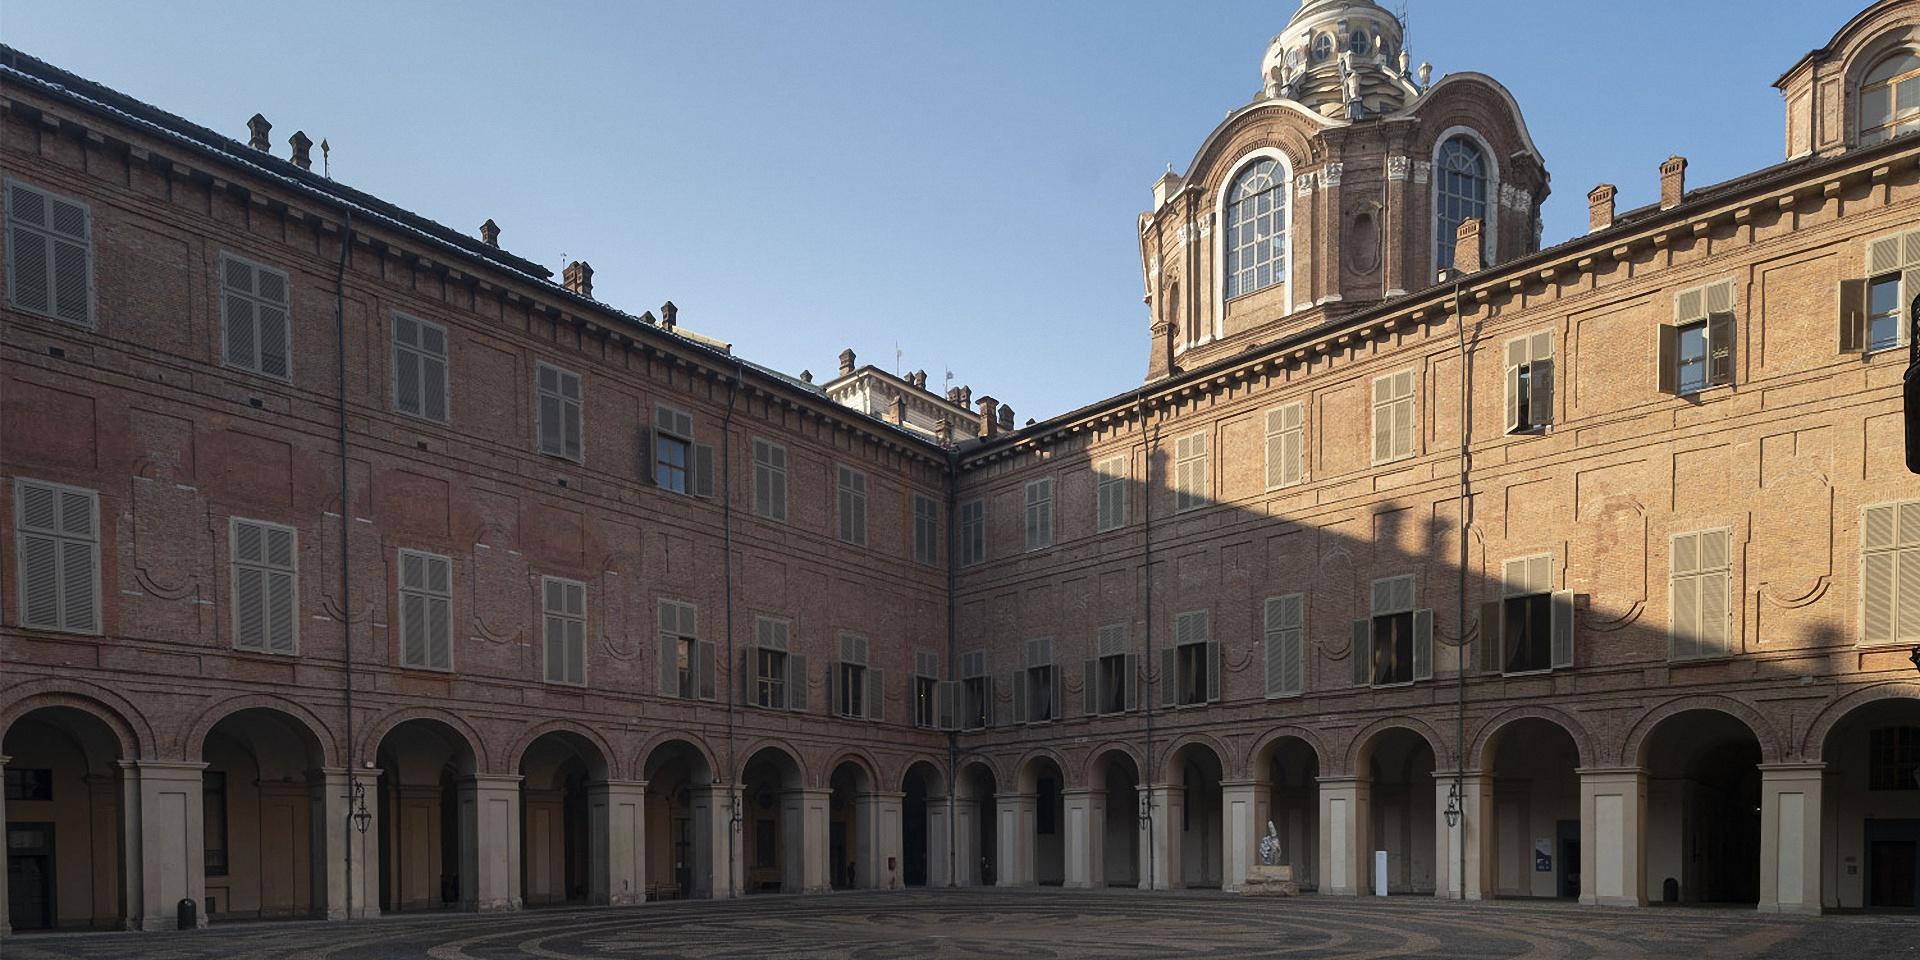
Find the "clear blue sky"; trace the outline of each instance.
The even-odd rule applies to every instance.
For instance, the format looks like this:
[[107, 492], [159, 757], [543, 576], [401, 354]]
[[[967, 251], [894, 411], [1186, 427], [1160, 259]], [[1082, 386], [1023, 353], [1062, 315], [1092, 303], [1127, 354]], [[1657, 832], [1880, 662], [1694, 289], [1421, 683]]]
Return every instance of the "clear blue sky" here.
[[[272, 120], [276, 154], [296, 128], [333, 144], [333, 176], [469, 233], [490, 216], [503, 227], [502, 245], [558, 271], [565, 257], [591, 261], [599, 298], [638, 313], [674, 299], [684, 325], [732, 341], [744, 356], [795, 373], [831, 374], [843, 346], [881, 367], [925, 368], [937, 390], [944, 371], [1041, 419], [1137, 386], [1149, 348], [1134, 223], [1168, 162], [1183, 171], [1207, 131], [1256, 92], [1262, 50], [1298, 6], [1293, 0], [972, 2], [825, 0], [513, 4], [502, 2], [127, 2], [3, 0], [0, 40], [244, 141], [246, 119], [258, 110]], [[1406, 0], [1413, 62], [1492, 74], [1515, 93], [1552, 176], [1545, 241], [1554, 243], [1585, 231], [1585, 193], [1598, 182], [1618, 183], [1622, 210], [1655, 199], [1659, 161], [1685, 154], [1694, 186], [1725, 179], [1782, 159], [1783, 113], [1773, 79], [1826, 40], [1868, 0], [1614, 0]]]

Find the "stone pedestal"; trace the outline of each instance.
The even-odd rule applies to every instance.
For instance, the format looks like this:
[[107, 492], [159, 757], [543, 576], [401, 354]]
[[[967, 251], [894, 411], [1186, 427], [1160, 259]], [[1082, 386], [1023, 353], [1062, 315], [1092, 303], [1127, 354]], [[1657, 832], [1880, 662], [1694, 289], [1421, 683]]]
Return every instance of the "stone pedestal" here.
[[1240, 888], [1241, 894], [1247, 896], [1296, 896], [1299, 891], [1291, 865], [1278, 865], [1254, 864], [1250, 868]]

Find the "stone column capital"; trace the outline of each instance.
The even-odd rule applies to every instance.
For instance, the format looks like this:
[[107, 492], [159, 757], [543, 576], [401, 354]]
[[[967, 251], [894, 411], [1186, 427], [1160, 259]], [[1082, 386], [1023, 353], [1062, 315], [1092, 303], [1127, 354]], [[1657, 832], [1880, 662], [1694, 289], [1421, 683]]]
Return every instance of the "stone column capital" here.
[[517, 789], [524, 778], [517, 774], [480, 774], [476, 773], [459, 781], [458, 785], [463, 789], [486, 790]]
[[1821, 777], [1827, 765], [1823, 762], [1797, 762], [1763, 763], [1757, 765], [1763, 780], [1772, 779], [1809, 779]]

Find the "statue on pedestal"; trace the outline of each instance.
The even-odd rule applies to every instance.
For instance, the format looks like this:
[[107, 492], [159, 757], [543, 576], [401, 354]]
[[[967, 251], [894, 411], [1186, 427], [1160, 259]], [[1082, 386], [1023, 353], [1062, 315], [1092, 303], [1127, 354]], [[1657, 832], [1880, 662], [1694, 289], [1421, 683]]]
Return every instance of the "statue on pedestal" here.
[[1258, 842], [1258, 854], [1263, 865], [1273, 866], [1278, 864], [1281, 853], [1281, 845], [1273, 822], [1269, 819], [1267, 834]]

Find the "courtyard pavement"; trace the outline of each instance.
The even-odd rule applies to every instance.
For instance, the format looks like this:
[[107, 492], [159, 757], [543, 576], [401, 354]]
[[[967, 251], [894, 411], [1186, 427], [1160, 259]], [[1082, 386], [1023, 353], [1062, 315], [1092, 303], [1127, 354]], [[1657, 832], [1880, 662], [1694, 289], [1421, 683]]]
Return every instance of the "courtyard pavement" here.
[[1520, 902], [1463, 905], [1424, 898], [1360, 899], [1343, 898], [1249, 899], [1226, 894], [965, 889], [933, 892], [881, 892], [649, 904], [631, 908], [538, 910], [507, 914], [413, 915], [353, 923], [294, 922], [227, 924], [188, 933], [27, 935], [0, 943], [4, 960], [210, 960], [214, 958], [274, 958], [278, 960], [462, 960], [639, 958], [1020, 958], [1074, 960], [1266, 957], [1355, 960], [1378, 958], [1709, 958], [1920, 958], [1920, 916], [1776, 917], [1743, 910], [1672, 908], [1621, 910]]

